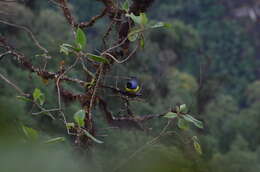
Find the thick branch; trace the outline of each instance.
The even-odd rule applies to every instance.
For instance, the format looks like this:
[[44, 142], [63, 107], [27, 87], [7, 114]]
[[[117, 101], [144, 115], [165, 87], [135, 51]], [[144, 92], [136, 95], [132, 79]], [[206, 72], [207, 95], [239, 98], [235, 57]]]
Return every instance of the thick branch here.
[[101, 14], [98, 15], [91, 18], [90, 21], [86, 22], [82, 22], [77, 25], [77, 27], [83, 28], [90, 27], [99, 19], [105, 16], [107, 11], [107, 8], [103, 9]]
[[[38, 76], [40, 76], [45, 79], [55, 79], [59, 77], [59, 73], [50, 72], [45, 70], [43, 70], [39, 68], [34, 67], [27, 59], [23, 54], [15, 50], [11, 45], [7, 43], [4, 37], [0, 37], [0, 44], [2, 44], [2, 46], [14, 56], [15, 56], [18, 62], [26, 69], [33, 73], [37, 73]], [[59, 79], [62, 80], [68, 81], [72, 82], [77, 83], [83, 86], [87, 83], [86, 82], [75, 78], [71, 78], [66, 76], [63, 76]]]
[[142, 126], [140, 126], [140, 123], [145, 122], [152, 119], [157, 118], [159, 118], [166, 114], [165, 113], [159, 114], [153, 114], [138, 116], [133, 116], [115, 117], [113, 114], [108, 108], [107, 104], [103, 99], [99, 98], [99, 106], [101, 110], [105, 113], [106, 119], [110, 125], [122, 128], [134, 128], [138, 129], [143, 130]]
[[91, 18], [90, 21], [86, 22], [80, 22], [79, 24], [76, 22], [74, 17], [73, 17], [71, 12], [69, 8], [68, 7], [67, 1], [65, 0], [58, 0], [59, 3], [61, 8], [63, 11], [63, 13], [69, 24], [73, 26], [74, 27], [78, 27], [83, 28], [90, 27], [99, 19], [105, 16], [107, 12], [107, 8], [103, 9], [101, 13], [101, 14], [98, 15]]

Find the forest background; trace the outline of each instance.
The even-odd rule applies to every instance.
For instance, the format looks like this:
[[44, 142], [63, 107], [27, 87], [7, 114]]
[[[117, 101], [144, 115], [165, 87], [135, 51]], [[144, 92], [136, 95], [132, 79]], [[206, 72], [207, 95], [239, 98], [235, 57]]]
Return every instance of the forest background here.
[[[43, 146], [34, 143], [26, 144], [22, 142], [24, 134], [21, 130], [22, 125], [29, 126], [40, 132], [43, 138], [66, 137], [64, 127], [41, 116], [34, 116], [29, 113], [31, 106], [27, 103], [17, 99], [17, 93], [10, 86], [0, 79], [0, 170], [4, 172], [21, 171], [84, 171], [88, 169], [92, 171], [176, 171], [189, 172], [193, 171], [232, 172], [260, 172], [260, 136], [259, 132], [260, 126], [260, 23], [260, 3], [256, 0], [166, 0], [162, 1], [156, 0], [146, 13], [151, 20], [168, 22], [172, 28], [151, 30], [145, 34], [145, 48], [137, 53], [131, 61], [123, 66], [118, 66], [112, 75], [119, 76], [136, 76], [141, 81], [144, 103], [136, 102], [132, 104], [136, 113], [140, 114], [159, 113], [177, 103], [186, 104], [192, 114], [204, 123], [204, 129], [197, 129], [193, 127], [191, 131], [183, 131], [176, 129], [176, 135], [165, 136], [154, 144], [149, 145], [132, 157], [133, 153], [153, 138], [153, 134], [129, 129], [112, 129], [106, 130], [97, 138], [105, 142], [101, 144], [96, 144], [92, 148], [75, 153], [73, 146], [68, 137], [64, 142], [53, 145]], [[27, 33], [20, 29], [5, 24], [1, 21], [8, 21], [30, 28], [40, 42], [55, 57], [54, 61], [71, 60], [59, 53], [59, 46], [65, 42], [73, 42], [71, 29], [57, 5], [49, 1], [31, 0], [25, 0], [18, 3], [8, 3], [8, 7], [4, 1], [0, 1], [0, 35], [5, 37], [36, 64], [38, 60], [37, 56], [38, 52]], [[40, 88], [45, 95], [45, 99], [50, 105], [55, 104], [56, 100], [53, 96], [55, 92], [52, 84], [43, 82], [37, 76], [19, 68], [14, 60], [10, 58], [0, 58], [0, 73], [13, 81], [26, 91], [32, 93], [35, 88]], [[70, 0], [70, 7], [78, 20], [88, 20], [102, 9], [102, 3], [91, 0]], [[102, 45], [99, 41], [109, 21], [105, 18], [96, 22], [94, 26], [86, 30], [89, 47], [93, 52]], [[158, 133], [168, 120], [155, 119], [147, 124], [154, 133]], [[201, 155], [194, 151], [190, 143], [190, 138], [193, 134], [198, 137], [202, 151]], [[67, 114], [73, 114], [81, 107], [77, 104], [68, 104]], [[97, 123], [101, 129], [108, 127], [100, 116]], [[111, 106], [117, 107], [116, 102], [111, 102]], [[75, 69], [74, 76], [79, 75]]]

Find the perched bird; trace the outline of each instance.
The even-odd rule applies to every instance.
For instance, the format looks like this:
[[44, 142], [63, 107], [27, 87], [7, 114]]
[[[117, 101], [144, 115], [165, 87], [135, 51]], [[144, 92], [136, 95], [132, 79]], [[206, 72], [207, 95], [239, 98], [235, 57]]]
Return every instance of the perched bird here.
[[139, 92], [140, 91], [140, 87], [136, 78], [133, 77], [126, 82], [125, 91], [131, 94], [134, 94]]

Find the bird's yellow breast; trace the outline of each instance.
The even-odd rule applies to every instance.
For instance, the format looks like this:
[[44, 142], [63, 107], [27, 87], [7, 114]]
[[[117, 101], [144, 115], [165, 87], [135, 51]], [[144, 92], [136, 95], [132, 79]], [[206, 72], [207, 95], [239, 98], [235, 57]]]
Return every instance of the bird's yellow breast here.
[[138, 85], [137, 88], [133, 89], [128, 88], [126, 87], [125, 89], [127, 92], [134, 93], [138, 92], [140, 89], [140, 87]]

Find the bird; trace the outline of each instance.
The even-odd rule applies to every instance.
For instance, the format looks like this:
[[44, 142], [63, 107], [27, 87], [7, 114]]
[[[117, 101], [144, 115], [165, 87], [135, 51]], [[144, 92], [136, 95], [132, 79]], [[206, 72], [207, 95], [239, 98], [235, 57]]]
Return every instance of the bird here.
[[131, 77], [131, 79], [130, 79], [126, 82], [125, 89], [126, 92], [131, 94], [135, 94], [139, 92], [140, 91], [140, 87], [138, 83], [138, 81], [135, 77]]

